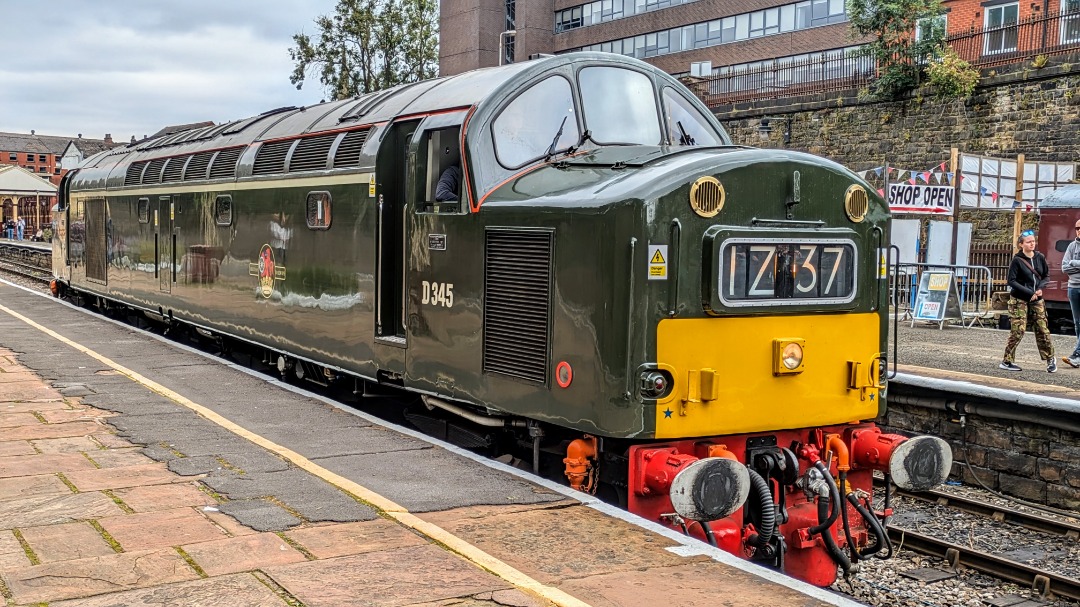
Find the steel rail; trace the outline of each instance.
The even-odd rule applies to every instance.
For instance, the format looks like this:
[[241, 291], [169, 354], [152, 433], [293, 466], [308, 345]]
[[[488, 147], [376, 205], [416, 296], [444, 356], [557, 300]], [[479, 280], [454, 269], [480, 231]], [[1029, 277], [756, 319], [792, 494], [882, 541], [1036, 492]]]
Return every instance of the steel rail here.
[[35, 280], [47, 282], [51, 279], [51, 250], [9, 242], [0, 244], [0, 266], [6, 271]]
[[1004, 506], [985, 503], [974, 499], [936, 490], [913, 492], [895, 489], [895, 494], [984, 516], [998, 522], [1014, 524], [1032, 530], [1064, 537], [1070, 539], [1080, 539], [1080, 520], [1073, 522], [1057, 520], [1033, 513], [1006, 510]]
[[953, 568], [963, 565], [984, 573], [1030, 587], [1042, 596], [1054, 595], [1080, 601], [1080, 580], [1048, 572], [984, 552], [948, 542], [912, 530], [889, 525], [888, 530], [889, 536], [895, 544], [917, 552], [942, 558]]

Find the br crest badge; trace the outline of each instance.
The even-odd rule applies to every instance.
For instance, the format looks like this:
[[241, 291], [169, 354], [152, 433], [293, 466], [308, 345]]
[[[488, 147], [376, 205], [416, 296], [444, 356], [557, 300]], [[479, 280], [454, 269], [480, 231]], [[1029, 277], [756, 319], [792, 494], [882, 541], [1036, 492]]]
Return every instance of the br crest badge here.
[[259, 294], [268, 299], [272, 294], [274, 290], [275, 281], [284, 280], [286, 276], [286, 270], [284, 266], [275, 263], [274, 253], [273, 248], [269, 245], [263, 245], [258, 256], [258, 262], [249, 264], [249, 274], [258, 277], [259, 285]]

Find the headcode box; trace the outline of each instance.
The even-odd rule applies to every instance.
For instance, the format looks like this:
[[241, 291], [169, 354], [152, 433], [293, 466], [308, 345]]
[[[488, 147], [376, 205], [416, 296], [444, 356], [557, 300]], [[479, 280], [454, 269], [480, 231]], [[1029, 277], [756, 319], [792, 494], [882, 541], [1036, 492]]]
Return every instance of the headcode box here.
[[953, 214], [955, 199], [955, 189], [951, 186], [917, 185], [906, 183], [889, 183], [888, 200], [891, 212], [899, 213]]

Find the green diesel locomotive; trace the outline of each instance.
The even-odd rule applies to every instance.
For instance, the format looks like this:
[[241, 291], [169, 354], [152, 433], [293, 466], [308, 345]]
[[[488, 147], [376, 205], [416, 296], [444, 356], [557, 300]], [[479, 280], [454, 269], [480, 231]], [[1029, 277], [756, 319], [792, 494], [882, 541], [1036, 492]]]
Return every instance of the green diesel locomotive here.
[[887, 246], [888, 208], [858, 177], [835, 163], [805, 154], [734, 146], [709, 110], [674, 78], [644, 63], [613, 54], [577, 53], [485, 69], [304, 108], [283, 108], [238, 121], [156, 137], [96, 155], [64, 178], [54, 248], [55, 290], [195, 328], [203, 335], [261, 350], [286, 375], [323, 382], [353, 381], [359, 390], [391, 388], [421, 395], [425, 416], [445, 416], [461, 436], [480, 438], [494, 432], [532, 449], [534, 465], [561, 458], [569, 484], [583, 491], [603, 491], [640, 514], [820, 585], [889, 543], [868, 500], [875, 468], [907, 488], [927, 487], [945, 480], [952, 456], [941, 439], [882, 434], [871, 422], [884, 408], [888, 304], [883, 252]]

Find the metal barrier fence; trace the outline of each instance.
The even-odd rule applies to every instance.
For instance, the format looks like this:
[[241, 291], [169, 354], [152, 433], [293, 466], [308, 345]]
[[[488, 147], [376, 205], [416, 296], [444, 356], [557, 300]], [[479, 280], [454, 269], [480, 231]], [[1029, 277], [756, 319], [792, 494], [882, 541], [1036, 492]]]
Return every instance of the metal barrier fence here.
[[890, 274], [890, 301], [895, 303], [894, 313], [901, 315], [902, 320], [913, 320], [916, 297], [923, 274], [929, 272], [937, 273], [952, 272], [954, 282], [953, 286], [959, 302], [962, 316], [960, 320], [963, 326], [970, 327], [991, 319], [1001, 312], [992, 310], [993, 294], [996, 290], [991, 268], [984, 266], [960, 265], [934, 265], [922, 263], [897, 264]]

